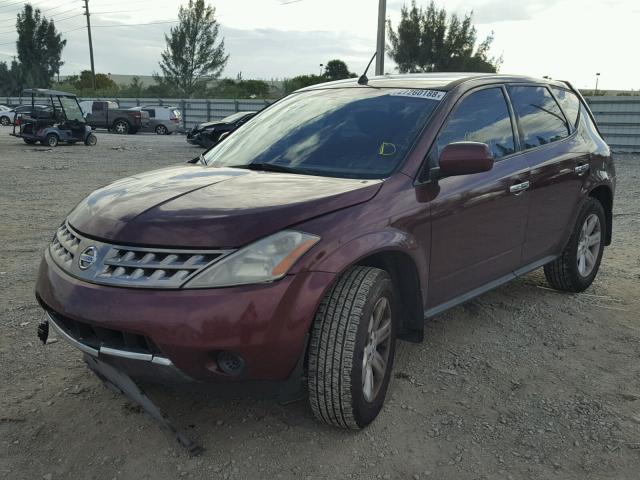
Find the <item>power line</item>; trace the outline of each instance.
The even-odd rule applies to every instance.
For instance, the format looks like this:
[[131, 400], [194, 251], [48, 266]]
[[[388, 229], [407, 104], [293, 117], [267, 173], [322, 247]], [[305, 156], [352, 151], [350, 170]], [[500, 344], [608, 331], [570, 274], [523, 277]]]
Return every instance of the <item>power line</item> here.
[[94, 28], [99, 28], [118, 27], [141, 26], [150, 25], [171, 24], [175, 23], [179, 23], [179, 20], [175, 20], [173, 21], [151, 22], [145, 23], [123, 24], [100, 25], [94, 25]]
[[[30, 2], [27, 0], [21, 0], [12, 3], [0, 6], [0, 10], [3, 10], [10, 7], [20, 4], [29, 4], [33, 7], [46, 3], [51, 0], [43, 0], [36, 2]], [[18, 10], [22, 10], [22, 7], [19, 7]], [[67, 4], [69, 4], [68, 1]], [[54, 8], [56, 7], [51, 7]]]

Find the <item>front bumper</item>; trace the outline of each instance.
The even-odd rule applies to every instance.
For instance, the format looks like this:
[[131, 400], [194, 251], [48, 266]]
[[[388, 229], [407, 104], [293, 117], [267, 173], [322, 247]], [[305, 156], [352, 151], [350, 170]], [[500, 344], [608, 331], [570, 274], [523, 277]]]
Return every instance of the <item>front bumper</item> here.
[[[148, 337], [158, 349], [157, 357], [171, 362], [174, 367], [193, 379], [209, 381], [240, 378], [250, 380], [284, 380], [291, 374], [304, 350], [304, 343], [317, 307], [326, 290], [334, 280], [335, 274], [323, 272], [301, 272], [270, 284], [199, 290], [160, 290], [114, 287], [92, 284], [75, 278], [62, 271], [52, 260], [47, 249], [39, 271], [36, 294], [43, 307], [54, 314], [99, 328]], [[219, 351], [229, 351], [241, 355], [245, 362], [245, 367], [240, 377], [229, 377], [218, 368], [216, 358]], [[145, 362], [153, 366], [153, 360]]]

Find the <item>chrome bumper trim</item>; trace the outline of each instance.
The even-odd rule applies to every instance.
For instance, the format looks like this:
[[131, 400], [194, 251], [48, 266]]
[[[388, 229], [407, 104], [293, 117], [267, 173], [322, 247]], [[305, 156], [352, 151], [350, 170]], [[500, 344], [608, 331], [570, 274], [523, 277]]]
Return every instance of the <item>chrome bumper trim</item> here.
[[80, 342], [68, 334], [59, 326], [48, 312], [44, 312], [49, 323], [59, 335], [72, 345], [87, 354], [97, 357], [101, 355], [107, 355], [134, 360], [142, 361], [164, 366], [173, 366], [173, 363], [168, 358], [147, 354], [115, 349], [107, 347], [100, 347], [99, 349], [95, 349]]

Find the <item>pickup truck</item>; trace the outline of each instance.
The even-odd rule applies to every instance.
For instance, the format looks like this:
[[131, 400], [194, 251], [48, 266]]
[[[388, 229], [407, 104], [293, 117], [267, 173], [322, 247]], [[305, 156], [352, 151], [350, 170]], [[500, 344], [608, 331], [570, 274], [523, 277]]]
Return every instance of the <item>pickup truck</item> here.
[[82, 101], [80, 105], [85, 116], [87, 123], [93, 128], [105, 128], [119, 134], [135, 134], [142, 128], [148, 126], [150, 121], [149, 114], [143, 111], [137, 110], [121, 109], [116, 101]]

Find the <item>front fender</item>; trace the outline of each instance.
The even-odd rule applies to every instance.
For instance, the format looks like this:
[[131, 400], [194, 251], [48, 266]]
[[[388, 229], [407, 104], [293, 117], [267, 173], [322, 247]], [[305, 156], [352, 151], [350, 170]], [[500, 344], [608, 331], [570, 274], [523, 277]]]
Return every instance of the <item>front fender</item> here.
[[420, 282], [420, 288], [423, 298], [426, 298], [427, 259], [421, 252], [417, 241], [413, 236], [404, 231], [390, 227], [383, 230], [371, 231], [345, 241], [341, 238], [327, 243], [314, 253], [305, 264], [300, 266], [300, 270], [318, 271], [338, 274], [359, 263], [367, 257], [386, 252], [398, 252], [410, 257], [416, 268]]

